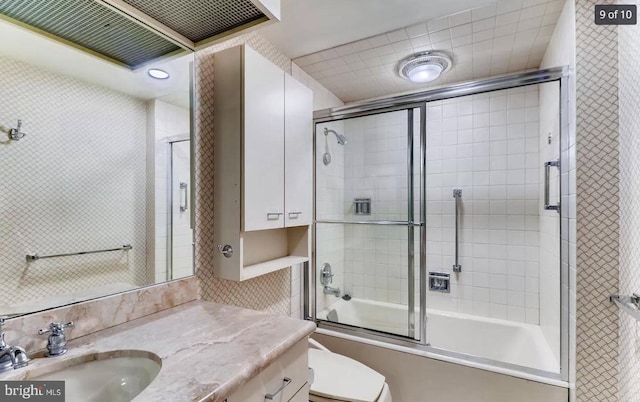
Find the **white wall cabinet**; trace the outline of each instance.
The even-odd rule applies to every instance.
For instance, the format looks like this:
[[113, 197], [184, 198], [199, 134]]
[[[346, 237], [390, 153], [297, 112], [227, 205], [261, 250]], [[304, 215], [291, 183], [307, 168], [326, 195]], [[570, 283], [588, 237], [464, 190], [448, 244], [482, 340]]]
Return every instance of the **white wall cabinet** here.
[[267, 394], [273, 395], [273, 402], [298, 402], [303, 401], [308, 402], [309, 398], [308, 373], [308, 341], [305, 337], [277, 360], [226, 399], [227, 402], [264, 402]]
[[214, 58], [215, 80], [214, 130], [216, 141], [214, 152], [214, 218], [216, 246], [216, 276], [225, 279], [241, 281], [307, 261], [310, 255], [310, 229], [312, 210], [312, 122], [313, 96], [310, 90], [246, 45], [242, 45], [217, 53]]
[[284, 72], [249, 47], [245, 47], [244, 56], [243, 87], [244, 91], [243, 118], [243, 166], [244, 170], [243, 191], [243, 227], [245, 231], [270, 229], [284, 227], [285, 183], [285, 76]]
[[285, 75], [285, 136], [285, 203], [285, 226], [311, 225], [312, 205], [313, 149], [312, 124], [313, 94], [308, 88], [289, 75]]

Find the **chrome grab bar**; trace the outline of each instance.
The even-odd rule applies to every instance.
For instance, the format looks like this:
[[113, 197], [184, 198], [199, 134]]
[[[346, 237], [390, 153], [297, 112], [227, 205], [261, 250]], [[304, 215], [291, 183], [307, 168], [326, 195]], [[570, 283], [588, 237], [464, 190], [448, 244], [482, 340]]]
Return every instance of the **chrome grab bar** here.
[[180, 206], [180, 212], [186, 212], [188, 209], [188, 185], [186, 182], [182, 182], [178, 185], [181, 191]]
[[124, 244], [122, 247], [118, 248], [98, 250], [78, 252], [60, 254], [50, 255], [40, 255], [36, 253], [31, 254], [27, 254], [26, 257], [27, 262], [29, 262], [41, 259], [61, 257], [70, 256], [90, 254], [117, 251], [127, 251], [132, 249], [134, 247], [130, 244]]
[[455, 200], [455, 259], [453, 267], [453, 272], [461, 272], [462, 268], [459, 262], [459, 204], [462, 194], [462, 189], [453, 189], [453, 197]]
[[376, 225], [399, 226], [411, 226], [420, 227], [424, 224], [419, 222], [399, 221], [372, 220], [366, 221], [352, 221], [330, 220], [316, 220], [315, 223], [320, 224], [347, 224], [370, 225]]
[[554, 210], [559, 212], [559, 203], [555, 205], [550, 205], [550, 168], [555, 167], [559, 168], [559, 161], [558, 160], [554, 161], [548, 161], [544, 163], [544, 168], [545, 172], [544, 177], [544, 210]]
[[624, 295], [611, 295], [609, 298], [610, 302], [614, 303], [621, 310], [628, 314], [636, 320], [640, 322], [640, 295], [634, 293], [630, 296]]

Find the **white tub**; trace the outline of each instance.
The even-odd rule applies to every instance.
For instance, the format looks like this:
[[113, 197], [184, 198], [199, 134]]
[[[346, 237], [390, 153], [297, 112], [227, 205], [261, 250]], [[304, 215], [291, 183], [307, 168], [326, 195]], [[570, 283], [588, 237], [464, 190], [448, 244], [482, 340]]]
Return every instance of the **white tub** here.
[[[540, 328], [534, 325], [437, 310], [427, 309], [427, 339], [431, 346], [455, 352], [555, 373], [559, 373], [559, 365]], [[406, 336], [407, 332], [408, 312], [407, 306], [354, 298], [349, 301], [340, 299], [316, 315], [319, 319]]]

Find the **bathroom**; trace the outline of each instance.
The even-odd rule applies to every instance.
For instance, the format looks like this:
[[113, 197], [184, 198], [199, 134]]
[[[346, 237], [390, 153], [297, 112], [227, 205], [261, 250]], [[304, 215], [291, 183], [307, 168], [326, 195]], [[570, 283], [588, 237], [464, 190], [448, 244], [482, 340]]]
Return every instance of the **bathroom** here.
[[635, 2], [576, 0], [435, 0], [431, 2], [247, 0], [232, 2], [57, 0], [0, 2], [0, 209], [0, 267], [4, 287], [0, 295], [0, 381], [18, 388], [29, 381], [65, 387], [66, 400], [357, 401], [637, 401], [640, 360], [637, 355], [640, 279], [636, 182], [640, 144], [636, 139], [637, 73], [635, 23], [598, 21], [603, 4], [633, 14]]

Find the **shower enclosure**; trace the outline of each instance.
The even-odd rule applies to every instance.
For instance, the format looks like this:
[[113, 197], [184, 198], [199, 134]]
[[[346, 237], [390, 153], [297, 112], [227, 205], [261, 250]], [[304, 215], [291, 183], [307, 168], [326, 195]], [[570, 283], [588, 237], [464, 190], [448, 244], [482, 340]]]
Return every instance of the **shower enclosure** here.
[[191, 173], [191, 154], [190, 150], [191, 142], [188, 138], [173, 139], [168, 142], [169, 149], [168, 192], [168, 210], [167, 249], [168, 255], [167, 280], [179, 279], [191, 275], [191, 269], [193, 262], [193, 232], [190, 221], [191, 215], [189, 211], [191, 206]]
[[360, 103], [318, 112], [315, 117], [315, 212], [314, 259], [305, 277], [305, 312], [319, 327], [409, 346], [439, 355], [556, 380], [568, 379], [568, 264], [567, 212], [561, 200], [568, 198], [567, 71], [562, 67], [466, 83], [409, 95]]

